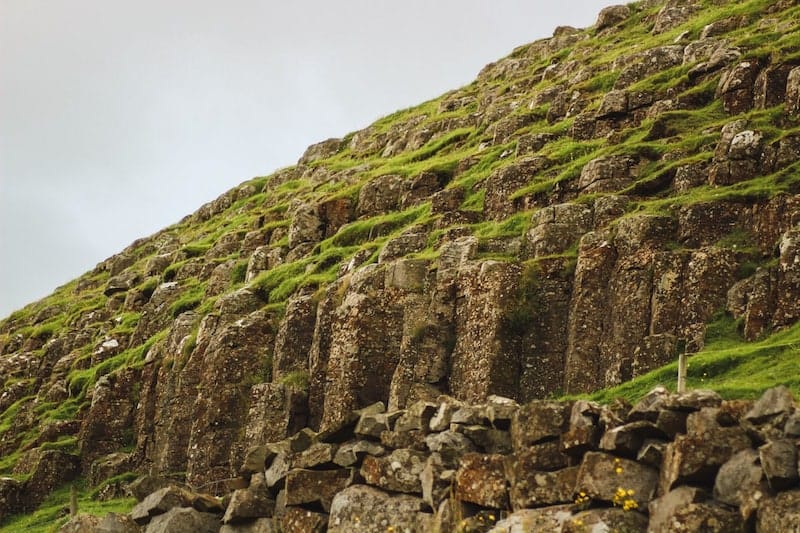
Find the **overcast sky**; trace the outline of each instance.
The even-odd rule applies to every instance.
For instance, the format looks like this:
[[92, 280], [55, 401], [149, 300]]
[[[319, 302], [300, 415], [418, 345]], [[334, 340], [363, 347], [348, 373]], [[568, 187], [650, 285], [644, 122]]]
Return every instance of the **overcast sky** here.
[[377, 118], [469, 83], [484, 65], [508, 54], [515, 47], [551, 34], [556, 25], [590, 26], [607, 0], [536, 2], [529, 0], [362, 0], [277, 2], [262, 0], [0, 0], [0, 318], [55, 289], [136, 240], [171, 224], [240, 182], [294, 163], [309, 144], [365, 127]]

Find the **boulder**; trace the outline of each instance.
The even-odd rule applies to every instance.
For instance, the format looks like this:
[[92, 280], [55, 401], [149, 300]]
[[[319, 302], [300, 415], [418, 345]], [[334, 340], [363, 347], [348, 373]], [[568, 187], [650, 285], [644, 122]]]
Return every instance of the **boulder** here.
[[584, 492], [589, 498], [610, 502], [633, 509], [644, 509], [654, 497], [658, 483], [658, 471], [630, 460], [618, 458], [608, 454], [599, 452], [589, 452], [585, 454], [579, 470], [576, 485], [576, 492]]
[[283, 533], [323, 533], [326, 529], [329, 518], [327, 514], [307, 510], [300, 507], [288, 507], [280, 517], [276, 517], [277, 526], [276, 531]]
[[717, 97], [722, 99], [724, 110], [732, 115], [736, 115], [752, 109], [753, 105], [755, 83], [760, 69], [758, 63], [751, 61], [745, 61], [736, 65], [731, 69], [724, 72], [720, 80], [717, 90]]
[[635, 162], [632, 158], [625, 156], [609, 156], [590, 160], [583, 168], [578, 183], [578, 187], [583, 193], [602, 192], [617, 192], [632, 184], [635, 176]]
[[19, 510], [24, 508], [23, 503], [23, 491], [24, 485], [20, 482], [14, 479], [6, 477], [0, 477], [0, 522], [12, 514], [19, 512]]
[[765, 499], [758, 509], [756, 529], [757, 533], [764, 533], [782, 531], [795, 531], [800, 530], [800, 491], [794, 490], [795, 491], [782, 492], [773, 498]]
[[382, 457], [365, 457], [360, 472], [366, 483], [388, 491], [421, 494], [422, 490], [419, 476], [425, 466], [426, 457], [425, 453], [409, 449], [399, 449], [393, 451], [390, 455]]
[[359, 217], [368, 217], [375, 216], [396, 209], [398, 206], [402, 195], [405, 191], [408, 185], [406, 180], [403, 176], [397, 175], [384, 175], [373, 179], [366, 183], [360, 190], [356, 210]]
[[341, 491], [353, 483], [355, 471], [347, 468], [332, 470], [310, 470], [296, 469], [289, 471], [286, 477], [286, 505], [319, 504], [326, 512], [330, 509], [333, 498]]
[[470, 453], [461, 457], [455, 479], [455, 497], [459, 500], [490, 508], [501, 509], [507, 508], [509, 504], [507, 483], [505, 478], [504, 459], [502, 455], [490, 455]]
[[265, 479], [264, 474], [259, 472], [253, 475], [248, 488], [235, 490], [232, 495], [224, 516], [222, 521], [226, 524], [240, 522], [255, 518], [267, 517], [271, 517], [274, 511], [275, 506], [275, 502], [269, 494]]
[[792, 439], [782, 439], [766, 443], [758, 449], [760, 463], [770, 487], [776, 491], [786, 490], [797, 484], [800, 479], [798, 471], [798, 451], [796, 442]]
[[207, 513], [203, 513], [191, 508], [185, 508], [175, 507], [166, 512], [155, 517], [147, 526], [145, 533], [218, 533], [222, 525], [218, 517], [215, 515]]
[[357, 441], [345, 443], [338, 448], [334, 457], [333, 462], [338, 465], [343, 467], [360, 466], [364, 458], [368, 456], [383, 456], [386, 452], [385, 448], [376, 443], [364, 440], [357, 440]]
[[517, 510], [528, 508], [548, 506], [573, 502], [578, 475], [579, 467], [569, 467], [553, 471], [536, 470], [526, 459], [526, 457], [516, 454], [506, 459], [506, 474], [509, 485], [509, 496], [511, 508]]
[[766, 390], [752, 408], [745, 416], [746, 420], [754, 424], [761, 424], [778, 419], [786, 419], [794, 410], [794, 398], [790, 390], [786, 387], [783, 385]]
[[755, 451], [748, 448], [735, 454], [724, 464], [720, 468], [715, 481], [713, 493], [715, 500], [736, 507], [743, 506], [752, 499], [757, 501], [765, 495], [767, 487], [764, 479], [764, 474], [759, 464], [759, 454]]
[[134, 521], [140, 525], [144, 525], [151, 521], [152, 517], [165, 513], [174, 508], [184, 507], [189, 505], [188, 493], [184, 490], [175, 486], [168, 486], [154, 492], [146, 497], [133, 508], [130, 514]]
[[390, 527], [395, 531], [407, 531], [423, 533], [430, 530], [432, 515], [423, 511], [428, 508], [422, 499], [408, 495], [392, 496], [376, 488], [360, 485], [354, 485], [337, 493], [331, 504], [328, 533], [348, 533], [352, 531], [385, 531]]
[[751, 442], [744, 430], [738, 427], [732, 427], [710, 428], [707, 432], [677, 436], [673, 442], [667, 445], [661, 470], [660, 481], [661, 492], [665, 493], [680, 484], [689, 483], [709, 487], [713, 486], [714, 480], [719, 467], [730, 459], [735, 453], [751, 447]]
[[[652, 533], [669, 533], [674, 531], [675, 525], [674, 517], [686, 507], [691, 504], [702, 503], [708, 499], [708, 494], [703, 490], [695, 487], [685, 486], [681, 486], [650, 502], [649, 507], [649, 512], [650, 518], [649, 527]], [[683, 531], [690, 532], [685, 527]]]
[[422, 491], [422, 498], [433, 509], [437, 509], [440, 503], [446, 499], [450, 494], [455, 471], [445, 466], [439, 454], [433, 453], [428, 458], [420, 475], [420, 479]]
[[512, 419], [511, 428], [511, 437], [514, 450], [520, 451], [534, 444], [550, 440], [558, 439], [563, 432], [568, 428], [571, 407], [569, 403], [544, 400], [534, 400], [521, 406]]
[[631, 14], [630, 8], [626, 5], [614, 5], [603, 8], [598, 15], [595, 27], [598, 31], [617, 25], [629, 18]]

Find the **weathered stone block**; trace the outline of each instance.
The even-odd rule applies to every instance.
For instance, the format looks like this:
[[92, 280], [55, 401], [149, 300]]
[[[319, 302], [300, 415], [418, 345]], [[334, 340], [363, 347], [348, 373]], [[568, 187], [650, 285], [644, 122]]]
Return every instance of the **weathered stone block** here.
[[570, 417], [571, 405], [566, 402], [560, 402], [541, 400], [535, 400], [521, 406], [512, 420], [511, 427], [511, 437], [514, 450], [519, 451], [531, 445], [544, 441], [557, 439], [568, 427]]
[[203, 513], [191, 508], [183, 508], [175, 507], [165, 513], [155, 517], [148, 525], [144, 533], [218, 533], [221, 527], [220, 519], [215, 515], [207, 513]]
[[791, 439], [782, 439], [769, 442], [760, 447], [758, 451], [761, 465], [770, 487], [776, 491], [786, 490], [797, 484], [800, 478], [798, 474], [798, 451], [796, 442]]
[[394, 451], [390, 455], [383, 457], [366, 456], [361, 468], [361, 473], [366, 483], [389, 491], [421, 494], [422, 490], [419, 476], [425, 466], [426, 457], [425, 453], [409, 449], [399, 449]]
[[671, 443], [667, 446], [661, 471], [660, 482], [661, 492], [665, 493], [680, 484], [687, 483], [697, 484], [708, 487], [713, 486], [715, 476], [720, 466], [733, 456], [738, 451], [750, 448], [751, 442], [741, 427], [724, 427], [699, 434], [691, 435], [680, 435]]
[[766, 499], [761, 505], [758, 510], [756, 530], [759, 533], [765, 533], [781, 531], [795, 531], [800, 530], [800, 491], [796, 490], [778, 494], [775, 498]]
[[289, 472], [286, 477], [286, 505], [295, 505], [319, 503], [326, 511], [330, 510], [331, 503], [336, 494], [352, 484], [355, 472], [351, 469], [342, 469], [333, 470], [308, 470], [296, 469]]
[[422, 499], [408, 495], [392, 496], [376, 488], [360, 485], [354, 485], [338, 493], [331, 504], [328, 533], [349, 533], [353, 531], [385, 531], [390, 526], [396, 531], [408, 530], [421, 533], [430, 530], [432, 515], [423, 511], [428, 508]]
[[[630, 460], [617, 458], [611, 455], [599, 452], [588, 452], [584, 457], [579, 471], [575, 492], [585, 492], [589, 498], [611, 502], [621, 502], [630, 501], [635, 503], [634, 508], [645, 508], [654, 497], [658, 483], [658, 471]], [[621, 488], [625, 494], [618, 493]]]
[[500, 455], [488, 455], [471, 453], [463, 456], [460, 461], [460, 465], [455, 478], [455, 495], [457, 499], [485, 507], [500, 509], [507, 508], [509, 503], [507, 485], [504, 468], [504, 457]]
[[131, 512], [131, 516], [136, 523], [142, 525], [146, 524], [155, 516], [166, 512], [175, 507], [187, 506], [189, 504], [187, 494], [185, 491], [177, 487], [170, 486], [158, 490], [145, 498], [141, 502], [135, 506]]

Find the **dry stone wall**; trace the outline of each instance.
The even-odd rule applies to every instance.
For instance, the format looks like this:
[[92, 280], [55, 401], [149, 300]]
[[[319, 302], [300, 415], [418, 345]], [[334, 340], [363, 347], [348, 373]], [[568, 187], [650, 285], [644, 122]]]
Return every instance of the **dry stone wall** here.
[[[337, 425], [319, 433], [304, 429], [288, 438], [250, 448], [233, 486], [241, 486], [219, 499], [161, 479], [141, 478], [127, 488], [141, 500], [128, 517], [111, 515], [105, 519], [128, 525], [124, 531], [307, 532], [315, 531], [344, 532], [581, 532], [585, 531], [771, 533], [800, 527], [800, 477], [797, 446], [800, 435], [800, 410], [788, 389], [780, 387], [766, 391], [758, 401], [727, 401], [704, 389], [676, 395], [658, 387], [633, 406], [618, 402], [607, 406], [584, 400], [566, 401], [535, 400], [521, 405], [508, 398], [493, 396], [477, 405], [447, 397], [413, 403], [407, 409], [387, 412], [381, 402], [351, 413]], [[76, 517], [60, 531], [77, 531], [76, 526], [97, 518]], [[164, 486], [149, 494], [146, 488]]]

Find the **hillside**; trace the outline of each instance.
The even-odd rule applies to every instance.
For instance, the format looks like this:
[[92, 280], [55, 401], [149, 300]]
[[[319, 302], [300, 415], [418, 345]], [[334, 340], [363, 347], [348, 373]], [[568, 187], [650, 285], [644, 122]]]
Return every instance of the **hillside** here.
[[659, 383], [674, 389], [678, 353], [690, 353], [689, 386], [715, 389], [725, 399], [752, 400], [779, 383], [800, 394], [800, 7], [792, 0], [647, 1], [605, 9], [591, 29], [557, 28], [551, 38], [518, 47], [511, 55], [485, 67], [472, 84], [384, 118], [362, 130], [309, 147], [295, 166], [241, 184], [170, 227], [136, 242], [84, 275], [0, 322], [0, 521], [11, 531], [43, 531], [60, 524], [71, 481], [79, 486], [81, 511], [129, 510], [133, 505], [124, 488], [140, 474], [169, 477], [220, 497], [228, 492], [251, 448], [287, 438], [303, 428], [330, 435], [352, 421], [352, 412], [381, 402], [394, 412], [446, 395], [466, 404], [481, 404], [494, 394], [520, 403], [566, 397], [637, 400]]

